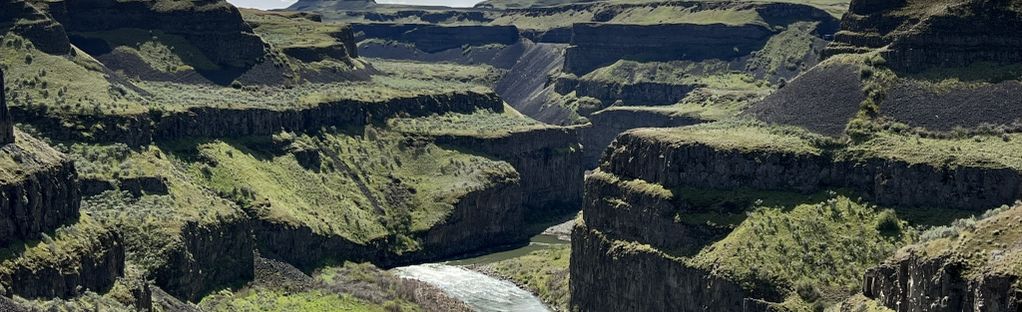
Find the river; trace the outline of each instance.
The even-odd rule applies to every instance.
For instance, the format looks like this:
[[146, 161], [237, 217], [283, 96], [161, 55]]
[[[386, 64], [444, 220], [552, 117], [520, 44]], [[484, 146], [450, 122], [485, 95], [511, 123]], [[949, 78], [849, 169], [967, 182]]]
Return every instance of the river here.
[[541, 300], [528, 291], [520, 288], [513, 283], [467, 269], [462, 266], [469, 265], [486, 264], [522, 256], [537, 250], [560, 244], [568, 244], [563, 235], [543, 234], [533, 237], [527, 246], [511, 250], [493, 253], [471, 258], [449, 261], [441, 263], [434, 263], [402, 267], [393, 270], [400, 277], [413, 279], [428, 283], [437, 287], [456, 299], [463, 301], [476, 311], [485, 312], [535, 312], [550, 311]]

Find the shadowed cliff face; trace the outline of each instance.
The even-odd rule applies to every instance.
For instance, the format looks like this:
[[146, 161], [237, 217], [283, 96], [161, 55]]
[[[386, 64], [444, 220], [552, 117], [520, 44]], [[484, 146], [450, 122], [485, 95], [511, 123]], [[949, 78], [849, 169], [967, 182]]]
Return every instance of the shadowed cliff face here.
[[71, 51], [71, 47], [64, 26], [58, 23], [49, 15], [39, 10], [24, 0], [13, 0], [0, 3], [0, 31], [16, 33], [28, 39], [41, 51], [52, 54], [65, 54]]
[[866, 51], [887, 46], [884, 56], [892, 67], [900, 71], [917, 72], [933, 67], [953, 67], [966, 66], [976, 62], [1015, 63], [1022, 61], [1022, 36], [1022, 14], [1018, 11], [1016, 1], [1006, 0], [933, 1], [904, 0], [895, 1], [856, 0], [851, 3], [850, 10], [843, 18], [841, 31], [835, 38], [835, 43], [824, 54], [831, 55]]
[[[698, 61], [712, 58], [725, 60], [734, 59], [762, 48], [772, 33], [767, 27], [752, 25], [737, 26], [713, 25], [651, 25], [647, 26], [602, 24], [576, 24], [573, 28], [572, 46], [566, 52], [565, 70], [570, 73], [581, 75], [621, 59], [643, 61], [691, 60]], [[645, 36], [635, 36], [640, 30]], [[676, 36], [680, 33], [689, 34], [685, 36]]]
[[14, 136], [14, 127], [12, 119], [11, 121], [11, 116], [7, 106], [5, 93], [6, 91], [6, 86], [4, 83], [4, 76], [3, 71], [0, 71], [0, 144], [6, 144], [13, 143], [15, 139]]
[[47, 3], [50, 13], [71, 32], [92, 32], [113, 31], [121, 29], [139, 29], [161, 31], [169, 34], [182, 36], [200, 50], [213, 62], [227, 67], [244, 68], [254, 66], [264, 55], [266, 46], [259, 37], [254, 34], [250, 26], [244, 22], [238, 9], [223, 1], [188, 2], [162, 1], [132, 1], [91, 0], [87, 1], [60, 1]]

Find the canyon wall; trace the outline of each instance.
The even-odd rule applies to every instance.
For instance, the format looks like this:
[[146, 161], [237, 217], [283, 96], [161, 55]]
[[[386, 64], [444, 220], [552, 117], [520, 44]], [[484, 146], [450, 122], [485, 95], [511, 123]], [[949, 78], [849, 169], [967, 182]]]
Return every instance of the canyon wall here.
[[[590, 24], [574, 24], [571, 45], [565, 53], [565, 72], [581, 75], [620, 60], [654, 61], [722, 59], [728, 60], [740, 57], [762, 48], [773, 33], [769, 28], [759, 25], [728, 26], [721, 24], [698, 25], [692, 24], [632, 25], [588, 23]], [[690, 34], [685, 36], [676, 36], [680, 33]], [[635, 36], [641, 32], [643, 36]]]
[[1010, 274], [987, 273], [975, 278], [968, 278], [965, 273], [967, 265], [962, 260], [950, 255], [935, 257], [925, 257], [912, 254], [874, 268], [866, 272], [863, 285], [863, 295], [876, 299], [882, 304], [899, 312], [935, 311], [1018, 311], [1022, 306], [1022, 291], [1017, 290], [1018, 277]]
[[34, 6], [23, 0], [13, 0], [0, 3], [0, 29], [6, 29], [31, 41], [36, 48], [45, 53], [62, 55], [71, 52], [71, 45], [65, 27]]
[[395, 250], [400, 238], [392, 235], [362, 243], [353, 241], [339, 236], [316, 233], [307, 227], [298, 227], [257, 219], [254, 234], [261, 256], [284, 261], [304, 270], [312, 270], [322, 265], [341, 263], [345, 261], [370, 262], [382, 267], [389, 267], [437, 260], [486, 248], [514, 243], [528, 238], [522, 230], [525, 225], [525, 209], [521, 202], [522, 192], [518, 178], [514, 177], [495, 177], [487, 187], [470, 191], [460, 199], [448, 217], [428, 230], [410, 234], [413, 239], [419, 239], [421, 245], [414, 251], [399, 252]]
[[609, 109], [594, 113], [588, 117], [592, 124], [581, 130], [585, 164], [590, 168], [595, 168], [609, 145], [621, 134], [631, 129], [649, 127], [678, 127], [702, 123], [703, 120], [686, 116], [675, 116], [660, 112], [623, 109]]
[[165, 260], [167, 264], [152, 273], [156, 285], [177, 298], [197, 303], [204, 296], [225, 286], [242, 284], [253, 278], [254, 245], [251, 221], [240, 218], [234, 220], [227, 220], [214, 224], [203, 224], [189, 223], [184, 226], [181, 234], [183, 245], [178, 249], [170, 252]]
[[563, 67], [564, 59], [563, 52], [566, 46], [558, 44], [538, 43], [524, 41], [525, 49], [520, 58], [497, 83], [494, 88], [495, 92], [503, 99], [518, 111], [532, 118], [545, 123], [557, 125], [566, 125], [572, 122], [572, 113], [569, 109], [556, 105], [549, 105], [555, 98], [561, 96], [555, 92], [554, 85], [551, 81], [551, 76]]
[[48, 10], [53, 17], [71, 32], [96, 32], [123, 29], [146, 29], [183, 37], [215, 63], [224, 66], [238, 68], [249, 67], [261, 61], [266, 54], [267, 45], [254, 33], [249, 25], [244, 22], [238, 9], [224, 1], [191, 2], [187, 4], [177, 5], [157, 4], [153, 2], [142, 1], [89, 0], [91, 1], [47, 1]]
[[[16, 295], [28, 299], [73, 298], [88, 290], [100, 292], [108, 290], [125, 271], [125, 250], [118, 235], [112, 231], [105, 231], [90, 239], [87, 246], [68, 254], [53, 254], [52, 257], [62, 257], [58, 260], [44, 260], [27, 255], [20, 260], [11, 260], [14, 264], [8, 271], [0, 273], [0, 286], [6, 287], [7, 295]], [[52, 248], [50, 252], [59, 252]]]
[[446, 26], [422, 24], [377, 24], [354, 24], [353, 29], [359, 41], [367, 39], [383, 39], [413, 44], [416, 48], [427, 53], [434, 53], [452, 49], [459, 49], [465, 46], [480, 46], [492, 44], [513, 45], [519, 41], [519, 36], [517, 28], [513, 26]]
[[51, 231], [63, 225], [72, 223], [77, 219], [80, 206], [80, 198], [76, 171], [72, 162], [42, 142], [16, 130], [18, 142], [5, 145], [2, 152], [5, 157], [17, 159], [19, 168], [7, 168], [9, 175], [0, 180], [0, 246], [17, 241], [40, 239], [40, 233]]
[[868, 201], [883, 206], [922, 207], [938, 207], [977, 211], [981, 211], [1011, 203], [1022, 196], [1022, 172], [1013, 169], [958, 166], [939, 166], [872, 157], [861, 159], [848, 159], [825, 154], [803, 154], [767, 151], [745, 151], [716, 148], [699, 143], [677, 143], [660, 141], [634, 135], [626, 134], [618, 138], [605, 159], [606, 169], [625, 178], [637, 178], [659, 184], [669, 188], [687, 186], [729, 190], [745, 188], [811, 193], [831, 189], [851, 189]]
[[519, 172], [523, 194], [523, 203], [527, 206], [527, 219], [537, 219], [565, 214], [577, 210], [582, 197], [584, 172], [578, 127], [549, 127], [545, 128], [516, 132], [504, 136], [492, 137], [444, 136], [436, 138], [437, 143], [456, 146], [495, 157], [508, 162]]
[[849, 10], [842, 20], [841, 30], [835, 37], [835, 44], [827, 48], [825, 55], [866, 52], [882, 47], [887, 48], [882, 52], [889, 66], [897, 70], [912, 72], [922, 71], [932, 67], [963, 67], [978, 62], [986, 62], [1006, 64], [1022, 62], [1022, 39], [1018, 35], [1022, 30], [1022, 15], [1012, 8], [1010, 1], [972, 0], [953, 3], [936, 2], [910, 5], [905, 0], [893, 1], [853, 0]]
[[4, 74], [2, 70], [0, 70], [0, 145], [3, 145], [13, 143], [15, 139], [14, 134], [14, 125], [6, 101], [4, 78]]
[[[683, 257], [696, 254], [706, 246], [726, 235], [729, 229], [712, 227], [699, 222], [687, 222], [683, 214], [709, 212], [690, 205], [676, 190], [686, 188], [725, 190], [764, 190], [811, 193], [834, 189], [848, 190], [870, 202], [889, 207], [946, 208], [979, 211], [1011, 203], [1022, 196], [1022, 173], [1007, 168], [951, 167], [916, 164], [872, 157], [852, 158], [828, 153], [793, 152], [767, 149], [751, 150], [713, 146], [671, 138], [670, 134], [647, 130], [633, 130], [618, 137], [604, 156], [599, 169], [587, 178], [582, 216], [573, 233], [573, 251], [571, 260], [572, 306], [584, 311], [653, 310], [690, 311], [765, 311], [786, 298], [774, 287], [755, 281], [741, 284], [691, 265]], [[987, 274], [978, 279], [965, 277], [963, 266], [947, 259], [919, 261], [909, 257], [871, 270], [865, 276], [864, 294], [900, 311], [967, 311], [1000, 311], [1017, 307], [1017, 294], [1003, 291], [1012, 288], [1017, 279], [1009, 275]], [[1018, 218], [1003, 218], [1016, 224]]]
[[660, 105], [677, 103], [684, 99], [688, 94], [701, 86], [697, 84], [683, 84], [652, 82], [623, 83], [583, 79], [567, 79], [563, 78], [557, 80], [558, 90], [575, 90], [577, 97], [589, 97], [597, 99], [608, 106], [619, 101], [619, 105], [635, 106], [648, 105]]
[[197, 107], [178, 112], [112, 116], [52, 114], [45, 110], [16, 106], [10, 110], [14, 118], [33, 125], [51, 138], [87, 142], [121, 142], [135, 146], [146, 145], [158, 140], [170, 140], [199, 137], [238, 137], [258, 135], [270, 135], [284, 131], [316, 131], [323, 127], [336, 126], [363, 126], [370, 123], [380, 123], [388, 118], [396, 116], [424, 116], [438, 112], [451, 112], [470, 113], [480, 109], [503, 110], [503, 102], [493, 93], [452, 92], [443, 94], [425, 95], [393, 99], [385, 102], [370, 102], [347, 100], [322, 104], [310, 108], [281, 110], [256, 108], [244, 109]]

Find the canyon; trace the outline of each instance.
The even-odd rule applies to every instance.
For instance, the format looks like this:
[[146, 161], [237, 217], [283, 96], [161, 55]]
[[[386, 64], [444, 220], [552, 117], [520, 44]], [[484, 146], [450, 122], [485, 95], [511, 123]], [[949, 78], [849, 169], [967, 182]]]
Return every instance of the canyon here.
[[1017, 100], [1021, 11], [1012, 0], [925, 1], [921, 0], [636, 1], [490, 0], [471, 8], [385, 4], [367, 0], [301, 0], [285, 10], [240, 9], [225, 1], [112, 0], [76, 1], [9, 0], [0, 9], [0, 311], [468, 311], [472, 310], [637, 311], [1017, 311], [1021, 306], [1022, 168]]

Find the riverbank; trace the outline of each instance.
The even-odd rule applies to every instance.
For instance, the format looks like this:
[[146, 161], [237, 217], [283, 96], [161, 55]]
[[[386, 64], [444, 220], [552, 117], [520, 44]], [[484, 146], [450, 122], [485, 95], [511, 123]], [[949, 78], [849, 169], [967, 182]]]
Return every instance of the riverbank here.
[[426, 264], [396, 268], [392, 271], [399, 276], [424, 282], [445, 291], [448, 295], [463, 301], [475, 309], [483, 311], [567, 311], [568, 295], [568, 256], [570, 252], [570, 230], [574, 223], [574, 219], [550, 226], [540, 234], [531, 238], [528, 244], [517, 248], [439, 263]]

